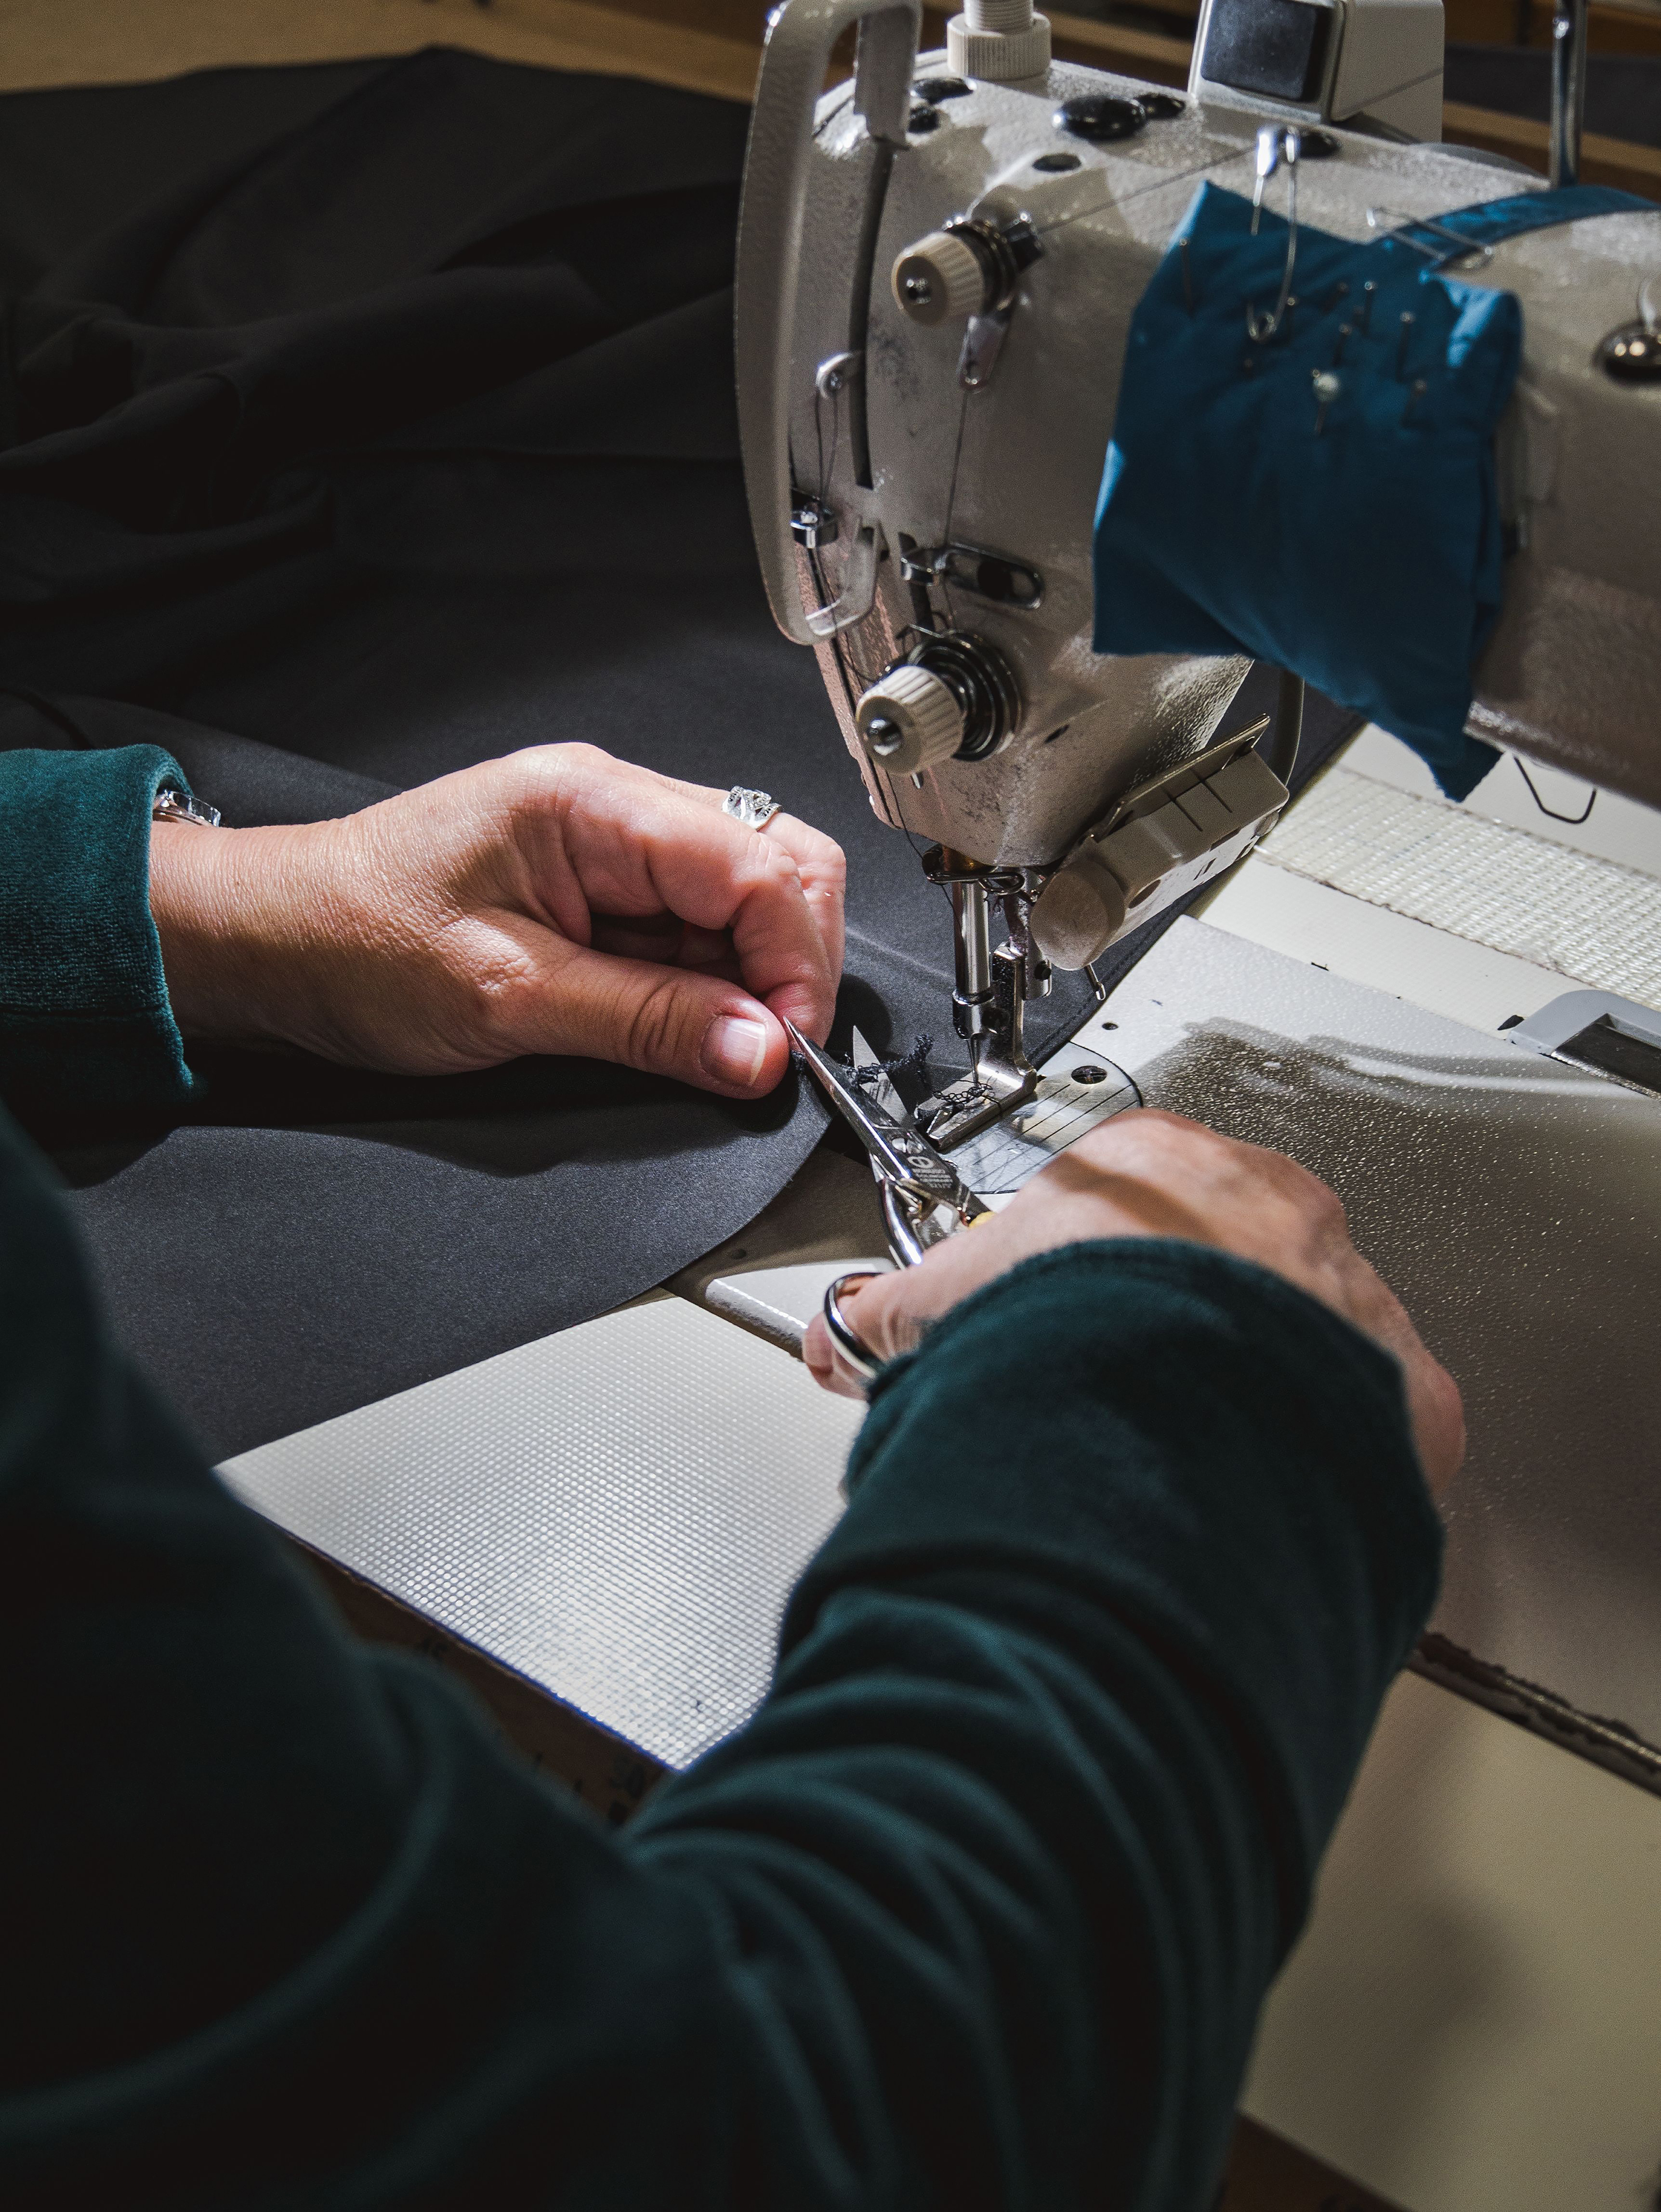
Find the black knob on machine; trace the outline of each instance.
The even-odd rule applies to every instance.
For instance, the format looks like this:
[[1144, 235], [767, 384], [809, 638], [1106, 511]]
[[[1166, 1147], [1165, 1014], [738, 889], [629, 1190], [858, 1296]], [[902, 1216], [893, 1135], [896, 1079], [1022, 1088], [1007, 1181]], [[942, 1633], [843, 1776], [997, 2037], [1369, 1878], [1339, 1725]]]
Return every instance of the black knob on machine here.
[[1150, 117], [1141, 100], [1116, 94], [1094, 93], [1071, 96], [1055, 112], [1055, 127], [1093, 143], [1129, 137], [1144, 129]]

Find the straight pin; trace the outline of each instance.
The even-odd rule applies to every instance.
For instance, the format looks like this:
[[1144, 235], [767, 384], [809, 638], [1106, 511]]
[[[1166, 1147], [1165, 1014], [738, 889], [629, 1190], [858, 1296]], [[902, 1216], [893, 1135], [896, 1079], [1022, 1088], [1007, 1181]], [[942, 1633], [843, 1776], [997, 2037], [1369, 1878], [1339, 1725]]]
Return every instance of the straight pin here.
[[1352, 326], [1347, 323], [1340, 325], [1331, 365], [1335, 368], [1342, 364], [1345, 344], [1352, 334]]
[[1315, 370], [1311, 374], [1312, 389], [1317, 403], [1314, 434], [1318, 437], [1323, 434], [1324, 422], [1328, 407], [1342, 391], [1342, 380], [1331, 371]]
[[1415, 319], [1410, 312], [1403, 312], [1400, 318], [1399, 331], [1395, 374], [1397, 380], [1401, 380], [1404, 374], [1408, 350]]
[[1428, 388], [1427, 380], [1421, 378], [1415, 380], [1411, 386], [1407, 401], [1404, 406], [1401, 421], [1405, 425], [1412, 413], [1415, 407]]
[[1359, 322], [1359, 326], [1363, 335], [1368, 335], [1370, 331], [1370, 319], [1378, 287], [1373, 280], [1366, 280], [1362, 287], [1362, 305]]
[[1183, 282], [1186, 307], [1190, 316], [1194, 313], [1195, 303], [1191, 280], [1188, 238], [1185, 234], [1179, 241]]

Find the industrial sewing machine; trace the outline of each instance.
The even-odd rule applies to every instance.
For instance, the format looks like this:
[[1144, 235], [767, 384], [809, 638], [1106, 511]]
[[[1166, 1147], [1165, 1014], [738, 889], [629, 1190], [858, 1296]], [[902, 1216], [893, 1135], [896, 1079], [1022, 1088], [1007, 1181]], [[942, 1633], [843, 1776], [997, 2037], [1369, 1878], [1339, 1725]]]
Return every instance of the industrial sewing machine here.
[[[755, 109], [740, 235], [738, 331], [740, 416], [751, 513], [773, 613], [787, 635], [813, 648], [876, 813], [925, 850], [923, 867], [951, 891], [955, 923], [954, 1023], [969, 1051], [969, 1072], [918, 1109], [919, 1125], [943, 1149], [977, 1136], [1031, 1093], [1037, 1079], [1023, 1048], [1023, 1006], [1050, 988], [1050, 967], [1086, 968], [1120, 936], [1228, 868], [1276, 821], [1296, 741], [1297, 686], [1283, 683], [1278, 726], [1220, 731], [1250, 663], [1240, 658], [1098, 655], [1092, 646], [1092, 517], [1132, 313], [1197, 185], [1206, 178], [1242, 191], [1288, 169], [1300, 220], [1353, 240], [1517, 190], [1515, 178], [1433, 139], [1441, 127], [1440, 0], [1205, 0], [1187, 96], [1050, 61], [1049, 26], [1026, 0], [968, 0], [942, 53], [917, 56], [917, 0], [788, 0], [774, 16]], [[1500, 436], [1500, 494], [1510, 535], [1503, 616], [1479, 668], [1472, 733], [1661, 805], [1661, 755], [1650, 721], [1661, 687], [1661, 453], [1646, 379], [1661, 363], [1642, 281], [1661, 261], [1654, 216], [1634, 212], [1538, 233], [1494, 248], [1475, 278], [1518, 295], [1526, 330], [1522, 371]], [[1554, 181], [1575, 182], [1585, 9], [1560, 38]], [[861, 37], [853, 82], [821, 93], [833, 45], [856, 21]], [[1241, 560], [1275, 561], [1270, 530]]]

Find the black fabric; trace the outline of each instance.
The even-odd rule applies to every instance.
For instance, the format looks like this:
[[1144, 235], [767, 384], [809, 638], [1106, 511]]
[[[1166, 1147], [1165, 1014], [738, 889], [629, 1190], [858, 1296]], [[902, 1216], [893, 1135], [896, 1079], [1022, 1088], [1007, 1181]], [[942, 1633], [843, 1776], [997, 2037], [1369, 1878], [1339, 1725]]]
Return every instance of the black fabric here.
[[[812, 661], [776, 639], [761, 605], [736, 477], [727, 290], [746, 112], [731, 103], [436, 52], [399, 63], [215, 73], [162, 86], [15, 96], [0, 104], [0, 263], [9, 280], [12, 448], [0, 459], [0, 741], [13, 745], [162, 744], [232, 823], [318, 818], [520, 744], [569, 735], [721, 782], [763, 780], [745, 720], [791, 722], [810, 756], [830, 724]], [[196, 1049], [206, 1099], [175, 1129], [48, 1130], [128, 1337], [218, 1453], [234, 1451], [586, 1316], [656, 1281], [739, 1228], [788, 1179], [824, 1126], [819, 1106], [792, 1081], [759, 1108], [734, 1108], [628, 1072], [548, 1061], [431, 1083], [362, 1078], [304, 1059]]]
[[[0, 266], [10, 277], [0, 500], [0, 739], [15, 745], [162, 744], [230, 823], [313, 819], [520, 745], [569, 738], [709, 784], [759, 783], [839, 839], [849, 854], [849, 957], [838, 1038], [857, 1020], [880, 1052], [904, 1052], [927, 1030], [946, 1061], [951, 953], [945, 902], [867, 808], [810, 655], [778, 637], [757, 578], [738, 459], [730, 340], [732, 243], [747, 110], [632, 82], [520, 69], [437, 48], [402, 62], [208, 74], [161, 85], [0, 100]], [[486, 1076], [394, 1084], [290, 1059], [216, 1051], [192, 1055], [210, 1086], [188, 1125], [169, 1131], [38, 1129], [71, 1182], [124, 1328], [217, 1451], [234, 1451], [611, 1306], [732, 1235], [788, 1179], [824, 1127], [819, 1106], [794, 1086], [748, 1110], [619, 1072], [531, 1061]], [[1081, 979], [1063, 977], [1031, 1028], [1040, 1053], [1076, 1025], [1090, 1002]], [[1319, 704], [1305, 723], [1310, 757], [1350, 724]]]

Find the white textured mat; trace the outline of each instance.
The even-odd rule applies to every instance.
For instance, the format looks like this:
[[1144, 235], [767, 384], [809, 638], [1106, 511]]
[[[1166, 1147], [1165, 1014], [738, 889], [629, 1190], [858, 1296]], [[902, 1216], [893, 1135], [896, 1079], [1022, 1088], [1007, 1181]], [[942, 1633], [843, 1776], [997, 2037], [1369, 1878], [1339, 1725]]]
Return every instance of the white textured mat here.
[[646, 1302], [509, 1352], [243, 1455], [219, 1470], [236, 1494], [279, 1525], [671, 1766], [682, 1766], [744, 1720], [766, 1689], [780, 1612], [794, 1579], [841, 1512], [840, 1476], [863, 1408], [822, 1392], [787, 1353], [678, 1298]]
[[1661, 1005], [1661, 887], [1651, 876], [1434, 800], [1417, 797], [1343, 768], [1334, 768], [1305, 792], [1259, 849], [1262, 860], [1573, 980], [1655, 1006]]

